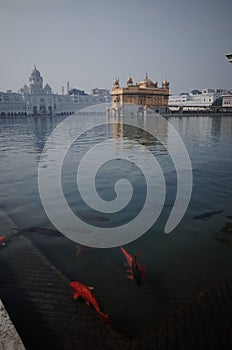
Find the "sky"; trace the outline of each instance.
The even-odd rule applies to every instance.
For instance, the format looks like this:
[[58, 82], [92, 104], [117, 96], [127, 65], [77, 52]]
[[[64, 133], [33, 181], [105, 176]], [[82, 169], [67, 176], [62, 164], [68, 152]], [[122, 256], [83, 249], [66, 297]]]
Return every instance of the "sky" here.
[[119, 76], [121, 85], [124, 86], [129, 75], [137, 82], [142, 81], [147, 72], [150, 79], [160, 84], [166, 78], [170, 83], [170, 93], [175, 94], [205, 88], [232, 88], [232, 64], [227, 61], [225, 54], [232, 52], [232, 0], [224, 0], [99, 0], [0, 0], [0, 91], [12, 90], [17, 91], [26, 83], [35, 64], [44, 79], [44, 83], [50, 84], [54, 92], [61, 92], [69, 80], [70, 86], [89, 91], [95, 87], [111, 89], [115, 77]]

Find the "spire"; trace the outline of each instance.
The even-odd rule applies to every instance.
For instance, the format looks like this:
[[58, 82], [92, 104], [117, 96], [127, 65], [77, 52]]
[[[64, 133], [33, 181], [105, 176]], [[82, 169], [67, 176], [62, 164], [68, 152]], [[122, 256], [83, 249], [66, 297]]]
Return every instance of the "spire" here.
[[120, 87], [119, 86], [119, 76], [115, 78], [117, 79], [114, 80], [114, 82], [113, 86], [116, 88]]
[[132, 86], [133, 84], [133, 80], [131, 76], [131, 75], [130, 73], [127, 81], [127, 86]]

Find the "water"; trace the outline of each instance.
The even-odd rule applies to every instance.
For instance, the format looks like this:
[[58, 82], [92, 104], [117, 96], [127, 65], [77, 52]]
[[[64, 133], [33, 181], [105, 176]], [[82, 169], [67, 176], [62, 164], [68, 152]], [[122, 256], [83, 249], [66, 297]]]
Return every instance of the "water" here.
[[[219, 233], [224, 224], [230, 220], [226, 217], [232, 214], [232, 159], [232, 116], [195, 116], [193, 117], [171, 117], [167, 120], [179, 133], [188, 151], [191, 160], [193, 172], [193, 191], [188, 208], [183, 219], [171, 234], [165, 235], [163, 230], [175, 199], [177, 183], [176, 172], [168, 151], [172, 146], [170, 135], [170, 127], [163, 123], [149, 126], [156, 129], [157, 139], [146, 133], [129, 127], [123, 127], [121, 123], [114, 127], [108, 125], [91, 130], [82, 135], [71, 147], [65, 158], [62, 170], [62, 184], [65, 197], [73, 212], [86, 217], [90, 223], [100, 227], [109, 227], [119, 226], [133, 219], [141, 209], [144, 203], [146, 192], [146, 182], [136, 163], [136, 156], [132, 156], [131, 163], [118, 159], [109, 162], [97, 172], [96, 187], [103, 200], [111, 201], [115, 198], [114, 183], [122, 177], [126, 177], [134, 187], [134, 197], [128, 205], [126, 212], [122, 210], [116, 214], [106, 214], [90, 210], [80, 197], [76, 183], [76, 171], [80, 160], [87, 151], [98, 143], [112, 137], [115, 139], [114, 151], [117, 152], [118, 140], [124, 136], [126, 150], [131, 148], [132, 139], [143, 145], [154, 154], [163, 171], [167, 190], [164, 207], [157, 221], [147, 233], [125, 247], [132, 254], [142, 250], [141, 258], [148, 272], [148, 277], [141, 288], [125, 278], [126, 270], [122, 253], [118, 248], [90, 250], [79, 257], [75, 256], [76, 244], [60, 236], [47, 239], [42, 236], [31, 237], [34, 241], [58, 267], [72, 280], [79, 279], [96, 287], [96, 295], [103, 309], [111, 314], [112, 321], [116, 328], [129, 336], [133, 336], [159, 322], [174, 312], [177, 307], [191, 300], [198, 291], [214, 282], [227, 269], [232, 266], [232, 246], [215, 240], [214, 235]], [[33, 117], [9, 117], [0, 119], [0, 208], [6, 212], [20, 229], [33, 226], [53, 228], [42, 206], [38, 189], [38, 167], [41, 152], [48, 137], [54, 129], [66, 117], [37, 116]], [[78, 131], [88, 124], [91, 128], [98, 122], [106, 123], [105, 116], [77, 116]], [[193, 220], [194, 216], [207, 212], [224, 210], [207, 221]], [[57, 202], [57, 194], [53, 192], [50, 199], [56, 211], [62, 216], [62, 209]], [[63, 145], [72, 134], [61, 132], [58, 142]], [[88, 173], [84, 185], [88, 189]], [[92, 220], [100, 215], [99, 221]]]

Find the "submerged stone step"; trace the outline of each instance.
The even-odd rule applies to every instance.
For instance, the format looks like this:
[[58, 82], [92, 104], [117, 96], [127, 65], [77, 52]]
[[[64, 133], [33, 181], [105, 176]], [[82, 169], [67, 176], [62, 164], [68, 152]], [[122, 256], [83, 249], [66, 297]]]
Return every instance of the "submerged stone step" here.
[[116, 349], [120, 348], [127, 349], [129, 345], [129, 341], [125, 337], [114, 330], [110, 323], [103, 322], [93, 308], [87, 306], [79, 300], [74, 301], [72, 297], [73, 292], [69, 285], [69, 281], [34, 245], [28, 238], [21, 234], [13, 236], [8, 245], [1, 250], [0, 259], [0, 294], [23, 341], [27, 350], [48, 349], [54, 348], [71, 350], [79, 348], [82, 349]]

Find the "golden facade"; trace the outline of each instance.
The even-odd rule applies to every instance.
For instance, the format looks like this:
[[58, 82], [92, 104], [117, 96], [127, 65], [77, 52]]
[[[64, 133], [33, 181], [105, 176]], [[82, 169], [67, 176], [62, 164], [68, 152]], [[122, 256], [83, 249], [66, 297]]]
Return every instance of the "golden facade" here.
[[133, 104], [142, 106], [154, 109], [168, 108], [169, 87], [169, 83], [165, 79], [162, 83], [162, 87], [158, 87], [158, 82], [154, 83], [153, 81], [148, 78], [146, 73], [145, 79], [139, 83], [134, 84], [131, 77], [128, 78], [127, 83], [127, 87], [120, 87], [119, 79], [115, 79], [111, 93], [112, 99], [112, 107], [116, 109], [124, 104]]

